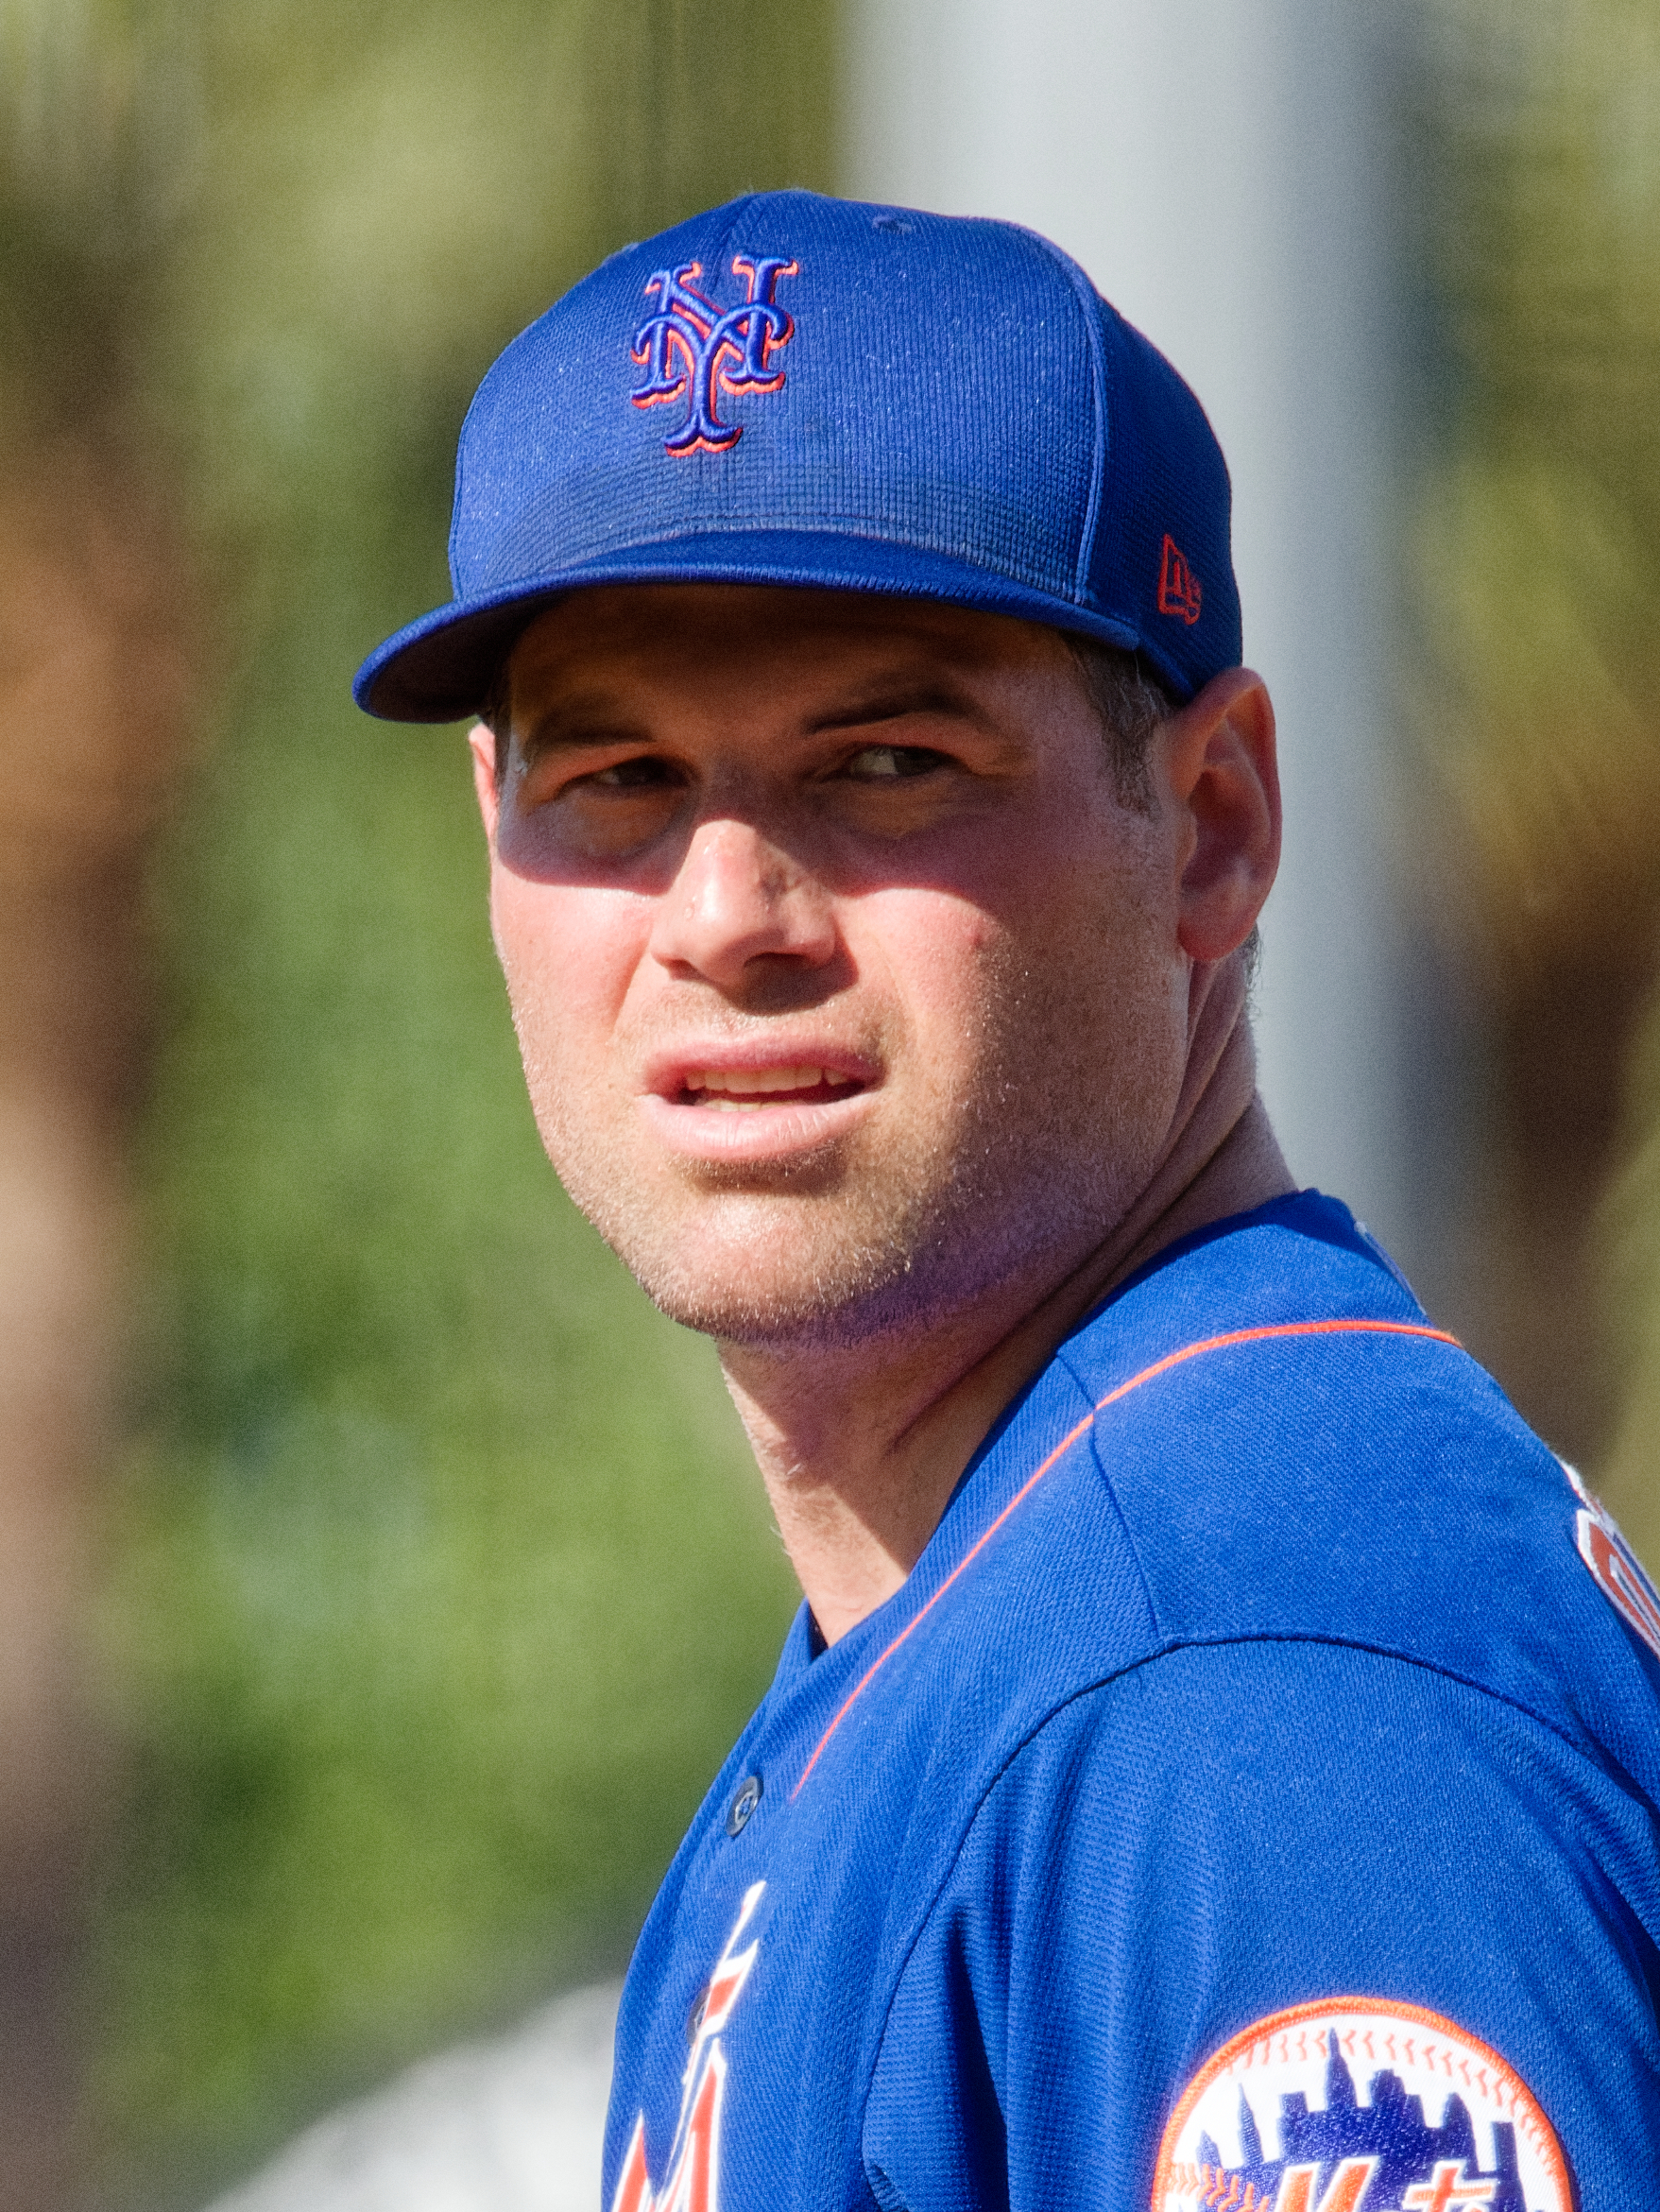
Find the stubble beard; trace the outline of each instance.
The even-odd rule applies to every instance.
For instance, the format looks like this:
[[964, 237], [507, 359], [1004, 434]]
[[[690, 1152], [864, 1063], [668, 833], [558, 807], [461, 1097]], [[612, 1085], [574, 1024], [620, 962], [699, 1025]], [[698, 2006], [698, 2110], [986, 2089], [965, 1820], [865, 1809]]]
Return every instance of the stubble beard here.
[[[676, 1161], [644, 1167], [623, 1142], [584, 1115], [521, 1030], [527, 1075], [544, 1145], [569, 1194], [661, 1311], [681, 1325], [730, 1344], [785, 1352], [855, 1348], [917, 1336], [1024, 1277], [1034, 1281], [1033, 1303], [1108, 1236], [1151, 1175], [1158, 1145], [1156, 1077], [1121, 990], [1111, 1006], [1080, 1007], [1075, 990], [1022, 973], [994, 994], [968, 1079], [954, 1099], [923, 1082], [901, 1117], [875, 1113], [862, 1130], [784, 1165], [766, 1169]], [[1099, 1043], [1091, 1048], [1089, 1013], [1115, 1037], [1110, 1081], [1104, 1082]]]

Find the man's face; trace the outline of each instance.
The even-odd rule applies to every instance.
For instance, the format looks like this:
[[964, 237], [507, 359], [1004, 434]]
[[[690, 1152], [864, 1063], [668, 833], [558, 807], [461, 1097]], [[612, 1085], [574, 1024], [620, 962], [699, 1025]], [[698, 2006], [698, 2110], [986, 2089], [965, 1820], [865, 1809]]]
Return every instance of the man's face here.
[[540, 1135], [567, 1189], [661, 1308], [687, 1325], [746, 1343], [855, 1342], [933, 1323], [996, 1293], [1039, 1297], [1101, 1243], [1151, 1174], [1170, 1123], [1185, 1064], [1189, 964], [1177, 943], [1179, 809], [1128, 809], [1116, 795], [1105, 738], [1068, 648], [1054, 631], [962, 609], [835, 592], [722, 586], [606, 587], [571, 595], [525, 632], [510, 661], [511, 747], [499, 792], [487, 732], [475, 733], [481, 800], [492, 836], [492, 914]]

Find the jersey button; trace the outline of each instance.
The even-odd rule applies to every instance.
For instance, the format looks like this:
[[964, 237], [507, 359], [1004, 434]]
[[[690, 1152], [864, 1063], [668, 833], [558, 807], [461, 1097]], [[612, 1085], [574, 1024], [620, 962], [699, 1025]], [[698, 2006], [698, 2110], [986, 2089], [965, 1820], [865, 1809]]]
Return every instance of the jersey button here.
[[746, 1825], [759, 1806], [763, 1791], [762, 1776], [755, 1772], [743, 1780], [732, 1799], [727, 1812], [726, 1826], [729, 1837], [736, 1838]]

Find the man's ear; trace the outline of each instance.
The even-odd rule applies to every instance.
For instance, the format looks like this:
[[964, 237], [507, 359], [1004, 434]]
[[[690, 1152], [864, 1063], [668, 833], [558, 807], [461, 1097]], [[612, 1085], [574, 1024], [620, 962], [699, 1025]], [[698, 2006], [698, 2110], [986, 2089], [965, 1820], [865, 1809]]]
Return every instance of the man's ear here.
[[492, 731], [482, 722], [474, 725], [469, 734], [468, 742], [472, 755], [475, 790], [488, 838], [493, 850], [495, 842], [499, 799], [496, 777], [496, 740]]
[[1169, 792], [1185, 814], [1177, 935], [1182, 948], [1195, 961], [1215, 963], [1235, 951], [1248, 936], [1275, 881], [1281, 849], [1281, 807], [1273, 707], [1261, 678], [1246, 668], [1234, 668], [1217, 676], [1165, 725], [1162, 736]]

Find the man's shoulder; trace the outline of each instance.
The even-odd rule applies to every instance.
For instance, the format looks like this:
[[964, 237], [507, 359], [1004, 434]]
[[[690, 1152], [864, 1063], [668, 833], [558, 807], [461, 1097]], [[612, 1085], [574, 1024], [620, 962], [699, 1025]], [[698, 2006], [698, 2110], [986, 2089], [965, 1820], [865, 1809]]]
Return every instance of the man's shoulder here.
[[1254, 1343], [1267, 1331], [1320, 1333], [1319, 1323], [1381, 1331], [1403, 1330], [1442, 1340], [1395, 1261], [1343, 1204], [1314, 1190], [1276, 1197], [1250, 1211], [1217, 1221], [1165, 1248], [1115, 1290], [1061, 1347], [1058, 1355], [1087, 1388], [1111, 1389], [1140, 1379], [1143, 1369], [1176, 1352], [1194, 1354], [1225, 1337]]
[[[1653, 1716], [1646, 1664], [1575, 1546], [1579, 1502], [1561, 1466], [1477, 1363], [1426, 1317], [1396, 1270], [1340, 1205], [1306, 1193], [1218, 1226], [1160, 1257], [1070, 1339], [976, 1470], [984, 1494], [952, 1550], [984, 1583], [973, 1612], [999, 1623], [1000, 1655], [972, 1668], [991, 1732], [1018, 1736], [1084, 1689], [1180, 1648], [1241, 1640], [1344, 1643], [1439, 1670], [1514, 1704], [1578, 1740], [1621, 1734], [1619, 1712]], [[950, 1640], [972, 1646], [979, 1632], [965, 1615]]]
[[[1586, 1501], [1479, 1366], [1424, 1316], [1395, 1272], [1337, 1208], [1307, 1200], [1265, 1209], [1165, 1256], [1074, 1336], [983, 1461], [982, 1552], [959, 1570], [986, 1580], [950, 1631], [972, 1715], [936, 1693], [927, 1719], [950, 1751], [933, 1774], [963, 1786], [942, 1820], [943, 1790], [921, 1791], [887, 1921], [896, 1933], [863, 2147], [897, 2202], [912, 2203], [943, 2156], [933, 2084], [965, 2048], [986, 2055], [988, 2132], [1001, 2150], [1004, 2115], [1038, 2116], [1020, 2147], [1026, 2199], [1058, 2203], [1086, 2168], [1112, 2202], [1146, 2201], [1157, 2144], [1210, 2202], [1312, 2202], [1322, 2158], [1331, 2203], [1355, 2201], [1372, 2177], [1392, 2204], [1478, 2167], [1468, 2133], [1485, 2080], [1504, 2083], [1488, 2173], [1558, 2129], [1587, 2189], [1627, 2168], [1653, 2134], [1653, 2020], [1634, 1959], [1654, 1927], [1660, 1894], [1651, 1807], [1660, 1785], [1659, 1671], [1575, 1541]], [[1470, 2111], [1426, 2072], [1422, 2099], [1396, 2076], [1430, 2047], [1438, 2067], [1463, 2066]], [[976, 2107], [965, 2098], [948, 2115], [972, 2160]], [[1368, 2094], [1360, 2101], [1336, 2053], [1338, 2032]], [[1423, 2134], [1462, 2128], [1454, 2158]]]

